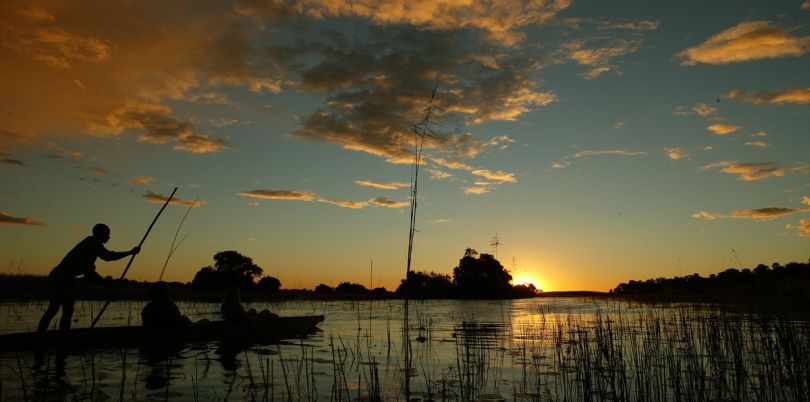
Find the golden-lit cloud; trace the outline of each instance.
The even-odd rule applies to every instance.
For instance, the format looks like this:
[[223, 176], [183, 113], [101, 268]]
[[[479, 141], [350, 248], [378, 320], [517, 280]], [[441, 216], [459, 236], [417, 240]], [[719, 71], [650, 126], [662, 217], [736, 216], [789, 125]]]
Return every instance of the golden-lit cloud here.
[[361, 201], [334, 200], [325, 198], [318, 198], [316, 201], [333, 205], [343, 208], [354, 209], [360, 209], [365, 208], [369, 202]]
[[318, 198], [316, 194], [310, 191], [296, 190], [263, 190], [259, 190], [245, 191], [237, 193], [238, 195], [247, 197], [271, 200], [285, 200], [314, 201]]
[[801, 9], [804, 10], [810, 10], [810, 0], [804, 0], [802, 4], [801, 5]]
[[514, 173], [498, 171], [493, 172], [485, 169], [474, 169], [470, 172], [474, 175], [482, 177], [497, 183], [517, 183]]
[[766, 91], [744, 92], [737, 90], [730, 92], [724, 96], [728, 98], [754, 104], [782, 104], [786, 103], [803, 104], [810, 104], [810, 88], [786, 88], [776, 91]]
[[447, 179], [451, 177], [453, 177], [453, 175], [444, 171], [438, 169], [432, 168], [426, 168], [425, 170], [430, 174], [430, 178], [433, 179], [440, 180]]
[[749, 141], [745, 143], [745, 145], [762, 148], [768, 148], [772, 146], [772, 145], [761, 140], [757, 140], [755, 141]]
[[742, 127], [735, 125], [723, 124], [717, 123], [719, 124], [714, 124], [706, 127], [708, 131], [718, 135], [727, 135], [736, 131]]
[[521, 0], [505, 2], [441, 0], [435, 1], [380, 1], [368, 0], [364, 1], [334, 0], [300, 0], [290, 2], [268, 1], [270, 2], [242, 1], [238, 6], [238, 10], [245, 15], [268, 21], [288, 18], [292, 15], [303, 13], [315, 19], [324, 19], [328, 17], [348, 17], [352, 16], [366, 18], [378, 25], [394, 25], [409, 24], [421, 29], [436, 30], [456, 30], [473, 28], [484, 31], [486, 40], [508, 46], [517, 45], [525, 36], [517, 29], [530, 25], [542, 24], [570, 6], [571, 0]]
[[684, 147], [673, 147], [671, 148], [664, 148], [664, 151], [667, 155], [669, 159], [673, 160], [677, 160], [689, 157], [689, 154], [685, 151]]
[[[800, 219], [800, 224], [798, 228], [798, 235], [801, 237], [806, 238], [810, 237], [810, 219]], [[807, 2], [804, 4], [808, 4]], [[810, 5], [808, 8], [810, 9]]]
[[410, 186], [410, 184], [402, 182], [381, 182], [369, 180], [359, 180], [354, 183], [364, 187], [369, 187], [388, 190], [395, 190], [401, 188], [405, 188]]
[[463, 193], [469, 195], [478, 195], [485, 194], [490, 192], [489, 188], [485, 186], [473, 186], [471, 187], [467, 187], [463, 188]]
[[699, 104], [692, 108], [692, 110], [701, 116], [708, 116], [717, 112], [717, 109], [708, 105], [704, 103]]
[[743, 219], [766, 220], [771, 220], [788, 215], [801, 210], [788, 208], [776, 207], [766, 207], [768, 208], [763, 208], [748, 210], [743, 210], [733, 211], [731, 215], [732, 218]]
[[29, 218], [24, 218], [16, 217], [9, 215], [4, 211], [0, 211], [0, 225], [12, 224], [16, 224], [36, 226], [47, 226], [43, 223]]
[[118, 135], [127, 130], [136, 130], [141, 131], [137, 141], [159, 144], [174, 143], [174, 149], [199, 154], [216, 152], [229, 147], [228, 142], [221, 138], [211, 139], [209, 133], [198, 132], [192, 123], [180, 121], [171, 116], [171, 110], [166, 106], [154, 103], [146, 102], [142, 103], [132, 103], [106, 116], [103, 121], [96, 122], [93, 126], [94, 131], [99, 134]]
[[438, 219], [433, 219], [428, 221], [429, 223], [438, 224], [444, 224], [449, 223], [453, 220], [449, 218], [436, 218]]
[[390, 208], [402, 208], [408, 206], [410, 202], [404, 201], [398, 201], [392, 200], [388, 197], [374, 197], [376, 198], [369, 199], [368, 202], [374, 205]]
[[252, 206], [259, 206], [260, 204], [259, 202], [255, 201], [249, 201], [247, 204], [247, 205]]
[[713, 214], [702, 210], [692, 215], [692, 218], [698, 219], [713, 220], [726, 218], [721, 214]]
[[[194, 208], [204, 206], [207, 204], [205, 201], [189, 200], [184, 200], [177, 197], [173, 197], [169, 204], [174, 205], [178, 205], [190, 207]], [[162, 204], [166, 202], [169, 197], [161, 194], [149, 191], [142, 195], [148, 202], [158, 204]]]
[[0, 45], [14, 51], [46, 64], [51, 67], [61, 69], [71, 69], [78, 62], [100, 62], [111, 56], [111, 44], [107, 41], [80, 33], [72, 32], [59, 26], [56, 22], [56, 18], [39, 5], [30, 4], [26, 6], [15, 10], [2, 10], [11, 13], [7, 17], [16, 19], [26, 25], [29, 29], [23, 30], [6, 27], [0, 31]]
[[803, 196], [802, 204], [810, 206], [810, 197], [806, 196]]
[[408, 202], [391, 200], [389, 197], [382, 196], [369, 199], [365, 201], [337, 200], [321, 196], [311, 191], [301, 190], [277, 190], [262, 189], [256, 190], [240, 192], [236, 195], [253, 198], [271, 200], [286, 200], [323, 203], [349, 209], [362, 209], [370, 205], [391, 208], [400, 208], [408, 205]]
[[743, 163], [735, 161], [719, 161], [702, 166], [701, 170], [709, 170], [720, 169], [722, 172], [739, 175], [739, 180], [750, 181], [760, 180], [770, 177], [780, 177], [788, 173], [805, 174], [810, 173], [810, 164], [806, 163], [801, 163], [786, 169], [781, 166], [781, 164], [774, 162], [745, 162]]
[[130, 178], [127, 182], [130, 184], [132, 184], [148, 186], [154, 183], [156, 180], [155, 178], [148, 176], [135, 176]]
[[610, 71], [615, 71], [617, 67], [611, 61], [617, 57], [636, 52], [640, 47], [641, 43], [640, 40], [619, 40], [606, 47], [587, 47], [586, 41], [578, 40], [565, 44], [564, 48], [567, 53], [569, 58], [581, 65], [589, 67], [591, 69], [579, 75], [584, 78], [590, 80]]
[[724, 64], [754, 60], [787, 57], [797, 57], [806, 53], [810, 47], [810, 37], [795, 37], [783, 28], [772, 25], [766, 21], [753, 21], [742, 23], [718, 33], [699, 45], [685, 50], [678, 54], [682, 65], [692, 66], [699, 63], [712, 64]]
[[761, 180], [770, 177], [779, 177], [784, 176], [784, 171], [778, 163], [770, 162], [763, 162], [759, 163], [749, 162], [732, 165], [721, 169], [722, 172], [739, 175], [739, 179], [745, 181], [752, 181]]
[[707, 170], [720, 169], [723, 173], [737, 174], [739, 180], [746, 181], [753, 181], [765, 179], [769, 177], [780, 177], [785, 175], [785, 171], [779, 163], [773, 162], [747, 162], [741, 163], [734, 161], [722, 161], [704, 165], [700, 170]]
[[241, 86], [250, 90], [279, 91], [277, 80], [256, 64], [248, 43], [256, 35], [234, 11], [232, 3], [213, 3], [203, 7], [190, 3], [140, 3], [131, 5], [122, 15], [119, 3], [91, 0], [77, 7], [50, 1], [35, 3], [22, 0], [8, 0], [0, 4], [0, 68], [5, 78], [0, 81], [0, 93], [6, 94], [9, 107], [4, 112], [3, 130], [52, 138], [93, 133], [137, 134], [143, 140], [155, 140], [156, 131], [177, 129], [172, 137], [153, 142], [172, 144], [175, 149], [198, 153], [206, 153], [222, 149], [227, 143], [213, 135], [200, 132], [166, 108], [158, 115], [138, 115], [131, 105], [165, 105], [169, 101], [222, 104], [227, 100], [220, 86]]
[[709, 116], [717, 112], [717, 108], [710, 106], [705, 103], [700, 103], [690, 108], [682, 106], [677, 107], [673, 112], [674, 115], [683, 116], [696, 114], [705, 117]]
[[648, 153], [644, 151], [632, 151], [619, 149], [617, 150], [588, 150], [577, 152], [576, 154], [565, 157], [559, 161], [552, 163], [553, 168], [561, 169], [570, 165], [572, 159], [576, 159], [589, 157], [606, 155], [621, 156], [644, 156]]

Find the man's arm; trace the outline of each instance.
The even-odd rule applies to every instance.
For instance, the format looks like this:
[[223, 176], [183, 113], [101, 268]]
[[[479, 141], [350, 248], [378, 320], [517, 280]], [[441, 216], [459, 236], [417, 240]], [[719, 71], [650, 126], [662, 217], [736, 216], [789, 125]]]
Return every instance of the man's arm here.
[[98, 255], [98, 257], [105, 261], [113, 261], [121, 259], [130, 255], [134, 255], [139, 253], [140, 247], [137, 246], [130, 250], [121, 252], [107, 250], [101, 243], [100, 248]]

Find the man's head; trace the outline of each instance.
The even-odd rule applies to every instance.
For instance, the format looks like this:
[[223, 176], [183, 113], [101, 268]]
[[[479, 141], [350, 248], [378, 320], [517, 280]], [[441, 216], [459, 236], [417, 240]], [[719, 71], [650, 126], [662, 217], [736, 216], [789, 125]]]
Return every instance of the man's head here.
[[92, 228], [93, 236], [102, 241], [102, 243], [106, 243], [110, 237], [110, 228], [106, 225], [102, 223], [98, 223]]

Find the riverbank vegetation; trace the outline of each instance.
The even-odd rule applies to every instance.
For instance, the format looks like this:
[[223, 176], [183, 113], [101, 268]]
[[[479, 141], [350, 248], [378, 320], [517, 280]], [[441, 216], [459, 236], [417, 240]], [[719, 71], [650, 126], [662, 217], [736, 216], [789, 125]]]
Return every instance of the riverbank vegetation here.
[[[478, 254], [474, 249], [467, 249], [464, 256], [453, 270], [452, 278], [448, 275], [412, 271], [394, 293], [381, 287], [370, 289], [361, 284], [344, 281], [333, 287], [322, 283], [311, 289], [283, 289], [280, 279], [270, 276], [263, 276], [264, 270], [247, 257], [236, 251], [222, 251], [213, 256], [214, 264], [200, 268], [190, 283], [169, 282], [173, 298], [179, 300], [220, 301], [229, 286], [239, 285], [245, 300], [299, 299], [380, 299], [401, 298], [407, 296], [411, 298], [430, 298], [501, 299], [536, 296], [541, 292], [532, 285], [511, 285], [512, 275], [490, 254]], [[139, 300], [148, 299], [154, 282], [87, 275], [76, 280], [77, 290], [78, 299]], [[0, 274], [0, 288], [5, 289], [0, 298], [11, 299], [38, 299], [47, 298], [48, 281], [47, 276], [24, 274]]]
[[668, 278], [659, 278], [643, 280], [632, 280], [626, 283], [622, 283], [610, 291], [611, 296], [641, 301], [686, 302], [705, 302], [743, 305], [748, 309], [753, 307], [759, 310], [770, 310], [774, 312], [787, 312], [804, 314], [810, 317], [810, 261], [806, 263], [793, 262], [783, 265], [775, 262], [769, 267], [761, 263], [753, 269], [745, 268], [741, 269], [729, 268], [719, 273], [704, 277], [696, 273], [691, 275]]

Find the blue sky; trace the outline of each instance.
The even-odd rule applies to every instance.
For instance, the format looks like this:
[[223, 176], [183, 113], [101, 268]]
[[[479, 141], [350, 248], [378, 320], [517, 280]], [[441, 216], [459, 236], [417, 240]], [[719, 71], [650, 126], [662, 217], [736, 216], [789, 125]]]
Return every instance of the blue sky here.
[[[587, 289], [606, 290], [630, 279], [714, 272], [733, 266], [806, 260], [810, 226], [810, 75], [810, 2], [619, 2], [523, 1], [517, 2], [395, 1], [325, 2], [312, 0], [242, 2], [91, 2], [79, 8], [66, 2], [5, 2], [0, 8], [0, 265], [2, 271], [45, 274], [99, 221], [112, 226], [111, 249], [128, 249], [138, 242], [161, 202], [176, 185], [179, 199], [161, 218], [129, 275], [135, 279], [156, 280], [187, 205], [197, 200], [179, 236], [186, 236], [170, 262], [166, 277], [186, 282], [219, 251], [236, 250], [250, 257], [289, 289], [349, 281], [394, 288], [405, 272], [413, 122], [418, 122], [436, 81], [437, 137], [427, 142], [420, 176], [414, 269], [450, 273], [467, 246], [492, 253], [489, 243], [496, 232], [502, 241], [497, 255], [518, 282], [531, 281], [545, 290]], [[100, 274], [118, 276], [124, 263], [98, 263]]]

